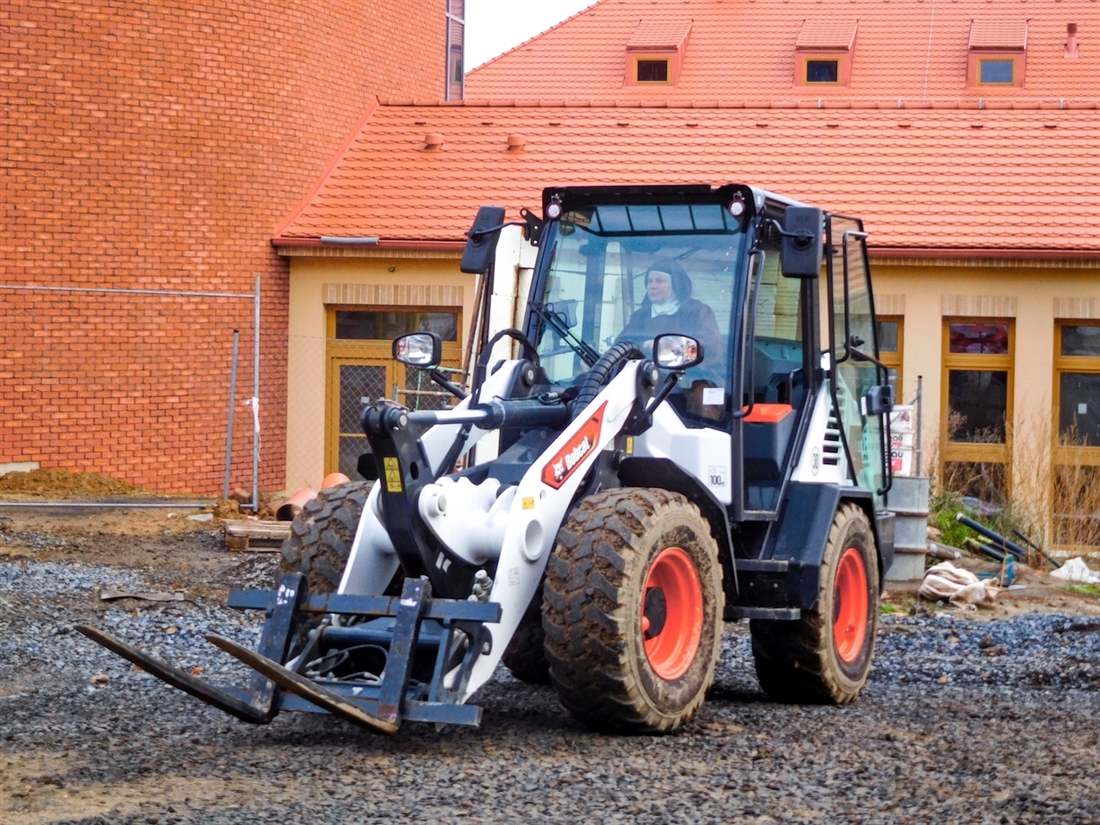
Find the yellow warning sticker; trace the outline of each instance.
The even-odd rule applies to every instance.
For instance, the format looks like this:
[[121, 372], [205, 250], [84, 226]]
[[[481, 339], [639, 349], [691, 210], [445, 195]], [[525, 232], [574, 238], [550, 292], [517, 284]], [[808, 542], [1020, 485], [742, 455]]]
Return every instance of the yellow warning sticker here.
[[399, 493], [403, 491], [401, 472], [399, 463], [397, 457], [386, 457], [383, 459], [385, 474], [385, 482], [388, 493]]
[[628, 455], [632, 455], [634, 451], [634, 437], [628, 436], [625, 441], [625, 453]]
[[522, 500], [522, 510], [530, 510], [534, 509], [535, 505], [535, 501], [534, 497], [524, 497]]

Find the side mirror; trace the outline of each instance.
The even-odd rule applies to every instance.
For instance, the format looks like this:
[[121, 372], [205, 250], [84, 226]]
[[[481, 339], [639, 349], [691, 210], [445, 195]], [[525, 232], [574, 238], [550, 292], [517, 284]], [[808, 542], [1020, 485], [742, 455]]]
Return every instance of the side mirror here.
[[484, 206], [479, 209], [473, 225], [467, 234], [467, 242], [460, 265], [460, 270], [465, 273], [476, 274], [486, 274], [492, 265], [501, 230], [504, 224], [506, 211], [504, 207]]
[[813, 279], [820, 276], [823, 253], [824, 215], [822, 208], [799, 206], [789, 206], [786, 211], [784, 231], [782, 235], [781, 254], [782, 273], [785, 277]]
[[675, 371], [681, 371], [697, 365], [703, 361], [704, 353], [703, 345], [693, 337], [677, 334], [660, 334], [654, 340], [654, 361], [660, 368]]
[[395, 360], [408, 366], [423, 368], [433, 368], [441, 362], [442, 350], [441, 338], [438, 334], [431, 332], [405, 334], [394, 340], [392, 353]]
[[893, 395], [892, 388], [888, 385], [878, 385], [870, 388], [867, 394], [861, 397], [861, 412], [866, 417], [876, 416], [890, 412], [893, 408]]

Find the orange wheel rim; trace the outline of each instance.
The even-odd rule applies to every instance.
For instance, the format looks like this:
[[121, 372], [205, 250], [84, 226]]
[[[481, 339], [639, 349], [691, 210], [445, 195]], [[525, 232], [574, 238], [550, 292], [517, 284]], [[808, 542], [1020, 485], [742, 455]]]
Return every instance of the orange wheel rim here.
[[859, 656], [864, 644], [868, 619], [869, 602], [865, 568], [861, 554], [854, 548], [849, 548], [843, 553], [838, 566], [834, 584], [833, 625], [834, 642], [838, 656], [846, 663], [854, 662]]
[[646, 579], [642, 607], [641, 626], [645, 652], [652, 668], [657, 675], [666, 680], [675, 680], [687, 671], [694, 660], [700, 644], [704, 611], [702, 588], [694, 565], [688, 555], [680, 548], [672, 547], [661, 552], [651, 566]]

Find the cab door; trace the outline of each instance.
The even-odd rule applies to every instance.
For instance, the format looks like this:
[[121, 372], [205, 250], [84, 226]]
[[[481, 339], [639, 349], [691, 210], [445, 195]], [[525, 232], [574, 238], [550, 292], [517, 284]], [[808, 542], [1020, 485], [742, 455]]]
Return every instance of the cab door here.
[[827, 236], [829, 293], [832, 308], [831, 329], [831, 348], [834, 365], [834, 389], [850, 470], [849, 476], [859, 486], [874, 493], [877, 508], [884, 507], [890, 479], [885, 415], [877, 411], [883, 400], [881, 387], [889, 385], [888, 372], [878, 359], [879, 355], [871, 279], [862, 224], [858, 219], [829, 215]]

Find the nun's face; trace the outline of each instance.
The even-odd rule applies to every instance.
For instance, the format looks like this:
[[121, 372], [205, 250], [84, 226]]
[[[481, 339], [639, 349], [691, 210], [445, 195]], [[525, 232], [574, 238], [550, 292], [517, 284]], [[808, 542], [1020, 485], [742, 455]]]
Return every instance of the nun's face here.
[[651, 302], [657, 304], [662, 304], [668, 301], [672, 294], [671, 279], [668, 273], [655, 270], [647, 274], [646, 281], [646, 286], [647, 294]]

